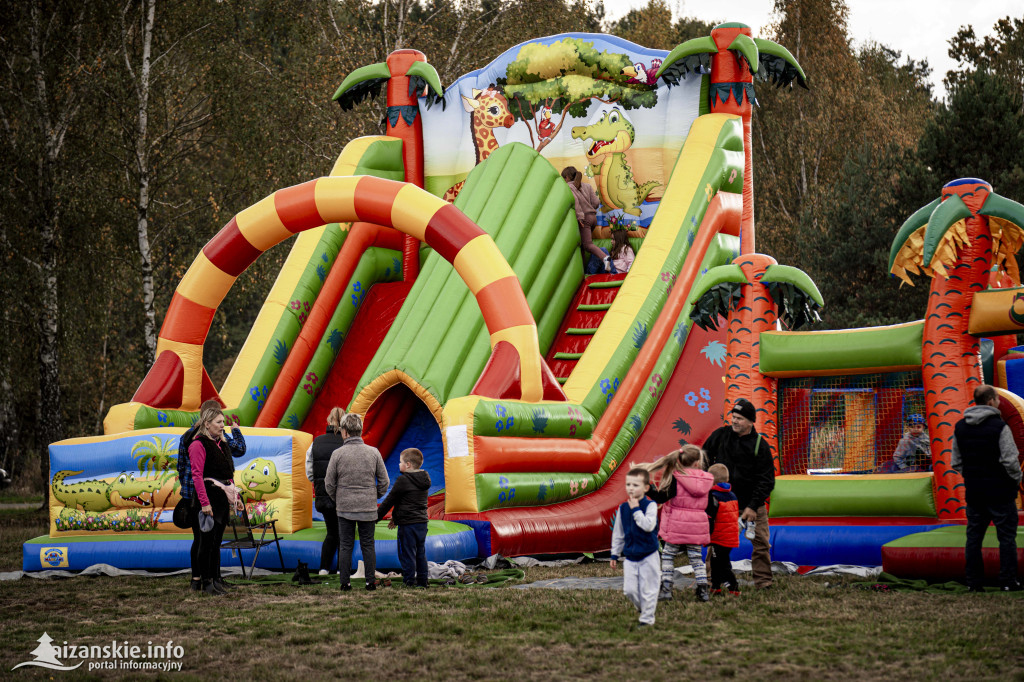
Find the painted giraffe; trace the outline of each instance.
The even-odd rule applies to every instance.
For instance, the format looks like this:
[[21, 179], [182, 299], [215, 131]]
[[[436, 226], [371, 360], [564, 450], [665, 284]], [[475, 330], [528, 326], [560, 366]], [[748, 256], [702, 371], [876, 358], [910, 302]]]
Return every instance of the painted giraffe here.
[[[476, 165], [480, 163], [499, 147], [492, 129], [499, 127], [510, 128], [514, 122], [506, 97], [491, 85], [484, 90], [472, 89], [473, 98], [462, 97], [464, 109], [471, 115], [471, 126], [476, 158]], [[465, 179], [448, 189], [443, 196], [444, 201], [453, 202], [464, 185]]]

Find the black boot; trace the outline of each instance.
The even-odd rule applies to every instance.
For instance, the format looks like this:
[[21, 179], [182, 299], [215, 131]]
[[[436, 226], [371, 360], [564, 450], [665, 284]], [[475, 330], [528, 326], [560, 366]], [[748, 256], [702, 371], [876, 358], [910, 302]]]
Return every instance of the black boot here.
[[703, 602], [708, 602], [710, 599], [710, 592], [708, 584], [701, 584], [697, 585], [696, 592], [696, 600]]
[[201, 579], [190, 579], [190, 585], [189, 589], [193, 592], [197, 592], [202, 591], [203, 585]]
[[207, 594], [212, 595], [221, 595], [226, 594], [226, 591], [218, 587], [217, 586], [214, 581], [205, 581], [204, 579], [202, 591]]

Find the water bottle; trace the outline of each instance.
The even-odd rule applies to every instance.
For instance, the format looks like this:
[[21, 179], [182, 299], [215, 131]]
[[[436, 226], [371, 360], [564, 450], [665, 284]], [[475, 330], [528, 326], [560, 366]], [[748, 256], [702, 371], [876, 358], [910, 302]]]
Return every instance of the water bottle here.
[[753, 541], [755, 534], [755, 522], [753, 521], [746, 522], [744, 535], [748, 540]]

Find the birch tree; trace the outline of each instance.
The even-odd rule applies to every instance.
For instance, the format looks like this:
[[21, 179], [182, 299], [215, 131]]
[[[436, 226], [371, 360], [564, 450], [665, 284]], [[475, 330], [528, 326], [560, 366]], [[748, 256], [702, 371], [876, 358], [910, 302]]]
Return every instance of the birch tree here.
[[[174, 178], [174, 168], [182, 159], [197, 150], [205, 128], [210, 120], [209, 96], [202, 88], [202, 78], [192, 72], [199, 71], [189, 55], [182, 54], [181, 44], [203, 30], [201, 26], [183, 28], [180, 37], [157, 41], [157, 0], [128, 0], [120, 9], [120, 55], [128, 85], [126, 98], [117, 97], [116, 89], [111, 102], [121, 110], [121, 148], [115, 152], [134, 188], [135, 228], [139, 258], [139, 271], [144, 319], [143, 328], [144, 363], [148, 366], [154, 361], [157, 341], [153, 256], [153, 212], [158, 182]], [[171, 205], [165, 224], [172, 223], [174, 210], [186, 209], [187, 205]], [[158, 105], [160, 115], [156, 120], [157, 126], [151, 125], [151, 109]], [[156, 53], [158, 43], [166, 46], [162, 52]]]
[[62, 181], [72, 172], [63, 163], [70, 130], [79, 122], [78, 116], [91, 74], [101, 55], [94, 26], [89, 26], [89, 4], [35, 0], [5, 10], [3, 99], [0, 115], [4, 131], [4, 150], [15, 170], [6, 187], [8, 204], [5, 208], [0, 233], [4, 248], [17, 259], [31, 281], [38, 365], [38, 394], [35, 436], [41, 480], [46, 487], [49, 480], [48, 445], [64, 437], [60, 375], [61, 364], [60, 341], [61, 334], [59, 265], [63, 219]]

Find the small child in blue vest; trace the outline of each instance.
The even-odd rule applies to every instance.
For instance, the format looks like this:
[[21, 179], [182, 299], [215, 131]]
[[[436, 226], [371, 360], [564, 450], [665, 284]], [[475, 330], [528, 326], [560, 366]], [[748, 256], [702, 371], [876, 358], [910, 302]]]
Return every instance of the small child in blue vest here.
[[617, 510], [614, 519], [611, 554], [611, 566], [616, 569], [619, 556], [623, 557], [624, 593], [640, 613], [639, 621], [642, 626], [654, 625], [661, 578], [660, 557], [658, 543], [658, 505], [645, 496], [649, 486], [650, 474], [645, 468], [634, 467], [628, 472], [625, 485], [628, 499]]

